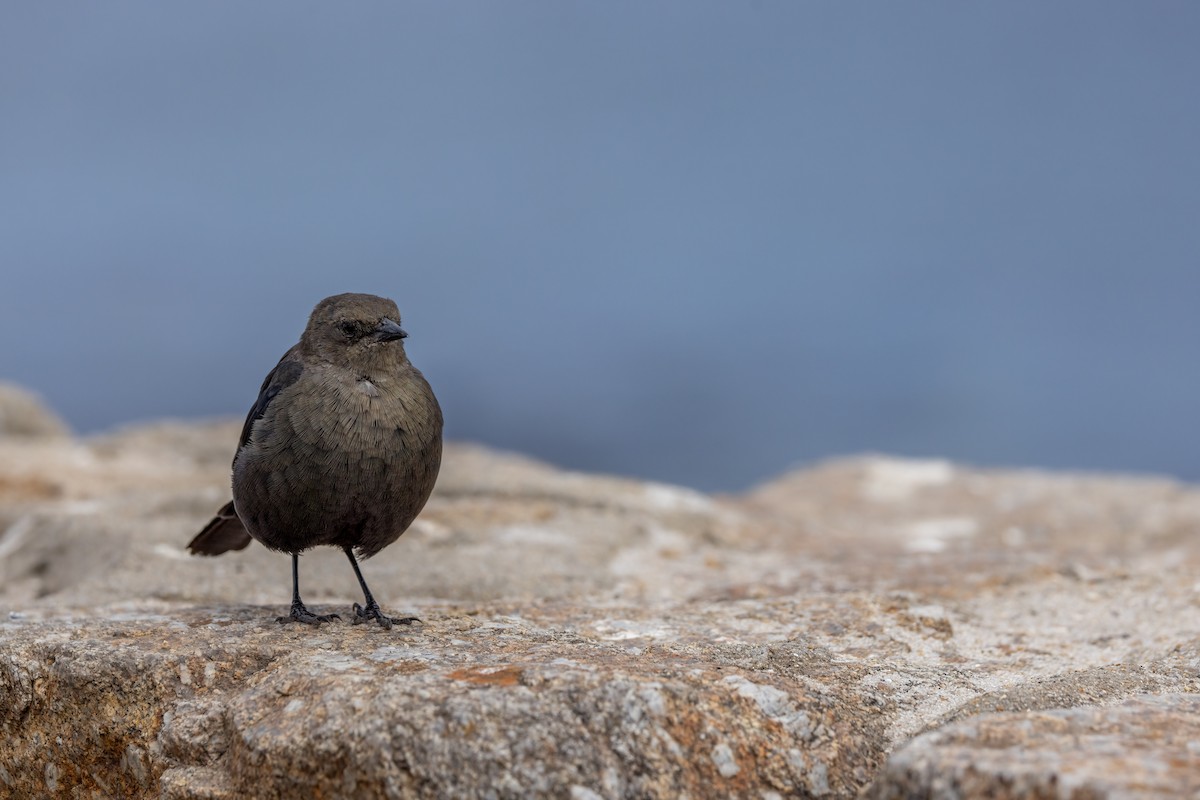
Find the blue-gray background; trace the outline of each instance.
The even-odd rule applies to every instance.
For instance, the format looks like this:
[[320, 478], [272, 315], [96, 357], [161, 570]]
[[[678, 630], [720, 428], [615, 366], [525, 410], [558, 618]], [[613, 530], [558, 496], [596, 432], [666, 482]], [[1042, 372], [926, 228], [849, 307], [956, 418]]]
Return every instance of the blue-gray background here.
[[530, 452], [566, 466], [655, 477], [710, 489], [739, 489], [802, 461], [867, 450], [942, 456], [986, 464], [1153, 471], [1200, 479], [1200, 268], [1200, 6], [1194, 3], [1014, 2], [979, 3], [639, 2], [274, 2], [4, 3], [0, 22], [0, 377], [32, 386], [84, 433], [143, 418], [244, 414], [264, 373], [296, 338], [314, 301], [343, 290], [388, 294], [401, 304], [412, 357], [439, 390], [451, 435]]

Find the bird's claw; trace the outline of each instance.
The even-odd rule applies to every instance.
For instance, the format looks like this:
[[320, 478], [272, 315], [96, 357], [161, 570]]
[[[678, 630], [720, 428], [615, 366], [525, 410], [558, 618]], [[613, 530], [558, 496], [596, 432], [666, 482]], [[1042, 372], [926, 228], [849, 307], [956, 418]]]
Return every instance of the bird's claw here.
[[319, 615], [311, 613], [303, 604], [293, 604], [288, 616], [282, 616], [277, 618], [277, 622], [281, 624], [288, 624], [293, 622], [297, 622], [310, 625], [316, 625], [341, 619], [338, 614]]
[[371, 603], [365, 608], [354, 602], [353, 607], [354, 615], [351, 620], [352, 624], [361, 624], [375, 619], [384, 629], [390, 629], [395, 624], [410, 625], [415, 622], [422, 622], [417, 617], [391, 617], [383, 614], [377, 603]]

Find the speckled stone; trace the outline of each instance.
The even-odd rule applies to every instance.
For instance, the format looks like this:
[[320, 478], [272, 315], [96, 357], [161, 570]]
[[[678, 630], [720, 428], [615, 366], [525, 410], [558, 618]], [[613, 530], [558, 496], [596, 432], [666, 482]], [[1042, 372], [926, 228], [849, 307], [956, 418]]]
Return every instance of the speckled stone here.
[[[89, 440], [8, 437], [0, 448], [0, 796], [132, 797], [644, 798], [934, 797], [1174, 797], [1194, 792], [1197, 677], [1200, 673], [1200, 491], [1165, 479], [976, 470], [943, 462], [863, 457], [798, 470], [740, 497], [709, 497], [678, 487], [562, 471], [526, 458], [461, 444], [447, 447], [439, 488], [410, 532], [363, 568], [385, 610], [422, 617], [423, 624], [389, 630], [335, 623], [314, 629], [274, 624], [290, 599], [289, 559], [256, 546], [212, 559], [190, 558], [182, 547], [228, 494], [229, 462], [239, 423], [145, 425]], [[317, 613], [347, 612], [358, 587], [341, 553], [318, 550], [304, 556], [305, 599]]]

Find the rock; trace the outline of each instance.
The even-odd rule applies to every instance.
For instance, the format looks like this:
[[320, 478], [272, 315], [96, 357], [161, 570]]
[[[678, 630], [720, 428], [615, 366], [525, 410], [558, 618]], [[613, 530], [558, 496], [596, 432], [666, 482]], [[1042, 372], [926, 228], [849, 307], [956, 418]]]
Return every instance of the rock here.
[[0, 381], [0, 438], [8, 437], [39, 438], [45, 437], [62, 438], [69, 434], [68, 426], [54, 413], [46, 407], [38, 396], [20, 386]]
[[617, 629], [605, 612], [559, 609], [504, 615], [486, 609], [426, 605], [423, 624], [394, 636], [368, 627], [279, 628], [262, 607], [110, 611], [101, 618], [29, 616], [0, 625], [6, 645], [0, 692], [10, 710], [4, 721], [8, 744], [7, 782], [20, 794], [107, 791], [124, 797], [197, 796], [188, 786], [198, 781], [202, 796], [287, 797], [561, 796], [575, 788], [601, 796], [666, 797], [740, 794], [766, 786], [786, 795], [853, 793], [867, 752], [846, 743], [879, 742], [881, 718], [862, 698], [863, 689], [839, 680], [834, 655], [788, 640], [746, 648], [704, 642], [705, 630], [683, 621], [650, 637], [623, 635], [644, 620], [624, 618]]
[[1135, 698], [1116, 706], [1063, 709], [1015, 714], [982, 714], [918, 737], [893, 756], [879, 780], [865, 796], [871, 800], [899, 800], [903, 798], [1037, 798], [1196, 797], [1200, 787], [1200, 696], [1171, 694]]
[[[1165, 479], [976, 470], [952, 464], [871, 457], [838, 461], [794, 472], [741, 497], [713, 498], [675, 487], [563, 471], [526, 458], [461, 444], [447, 448], [443, 479], [415, 528], [363, 568], [386, 609], [419, 615], [425, 623], [393, 630], [334, 623], [314, 630], [274, 624], [290, 595], [288, 559], [257, 546], [211, 559], [190, 557], [183, 545], [229, 495], [229, 460], [239, 427], [231, 423], [145, 425], [94, 439], [0, 439], [0, 514], [0, 787], [0, 796], [227, 798], [245, 797], [777, 797], [938, 796], [939, 787], [988, 787], [999, 796], [1043, 797], [1051, 777], [1113, 796], [1176, 796], [1170, 764], [1192, 764], [1182, 753], [1197, 685], [1200, 491]], [[317, 550], [302, 559], [305, 600], [320, 613], [348, 611], [358, 588], [340, 553]], [[1144, 791], [1112, 780], [1098, 732], [1111, 723], [1136, 761], [1122, 774], [1167, 776]], [[1169, 735], [1159, 739], [1119, 714], [1153, 707]], [[993, 741], [1022, 742], [1028, 762], [1006, 761]]]

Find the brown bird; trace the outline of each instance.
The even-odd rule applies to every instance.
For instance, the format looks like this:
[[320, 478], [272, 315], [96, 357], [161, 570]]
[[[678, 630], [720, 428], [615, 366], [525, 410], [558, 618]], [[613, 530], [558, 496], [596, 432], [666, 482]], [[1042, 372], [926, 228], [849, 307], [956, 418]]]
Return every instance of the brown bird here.
[[392, 618], [382, 613], [363, 577], [355, 556], [368, 559], [401, 536], [425, 505], [436, 480], [441, 460], [443, 417], [428, 382], [406, 357], [398, 309], [392, 300], [368, 294], [341, 294], [321, 300], [313, 311], [298, 344], [290, 349], [266, 378], [244, 424], [233, 464], [233, 498], [187, 546], [193, 554], [214, 555], [246, 547], [252, 538], [269, 548], [292, 555], [293, 596], [290, 614], [277, 621], [317, 624], [341, 617], [313, 614], [302, 603], [298, 583], [298, 554], [318, 545], [339, 546], [347, 555], [364, 595], [364, 606], [354, 603], [354, 624], [376, 619], [384, 628], [417, 621], [415, 617]]

